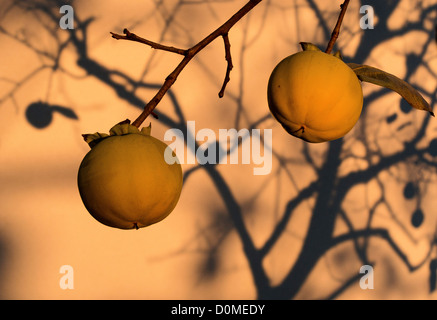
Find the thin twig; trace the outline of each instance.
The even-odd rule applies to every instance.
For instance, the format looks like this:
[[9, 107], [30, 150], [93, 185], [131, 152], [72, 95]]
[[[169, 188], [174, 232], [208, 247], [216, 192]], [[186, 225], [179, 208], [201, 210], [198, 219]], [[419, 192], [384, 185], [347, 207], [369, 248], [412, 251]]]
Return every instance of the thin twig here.
[[347, 9], [348, 3], [349, 5], [350, 0], [345, 0], [343, 4], [339, 7], [341, 7], [341, 11], [339, 16], [335, 27], [332, 33], [330, 40], [326, 49], [325, 52], [329, 54], [332, 50], [337, 39], [339, 35], [341, 25], [345, 14]]
[[230, 48], [231, 45], [229, 40], [228, 33], [227, 33], [223, 35], [224, 44], [225, 48], [225, 58], [227, 62], [227, 68], [225, 78], [221, 89], [219, 93], [219, 97], [221, 98], [224, 96], [224, 92], [226, 88], [227, 83], [230, 81], [230, 73], [233, 68], [233, 66]]
[[136, 34], [132, 33], [127, 29], [126, 28], [122, 31], [125, 35], [121, 35], [111, 32], [112, 37], [118, 40], [128, 40], [137, 42], [142, 43], [148, 45], [152, 48], [170, 52], [178, 54], [186, 56], [185, 55], [187, 54], [187, 50], [182, 49], [174, 47], [168, 46], [163, 45], [143, 38], [136, 35]]
[[[168, 51], [179, 54], [184, 55], [184, 57], [174, 70], [168, 75], [163, 84], [159, 90], [152, 99], [148, 102], [143, 111], [139, 116], [132, 124], [138, 128], [153, 111], [169, 89], [175, 82], [178, 76], [195, 55], [217, 38], [222, 36], [226, 43], [227, 35], [230, 29], [243, 17], [263, 0], [250, 0], [243, 7], [228, 20], [204, 39], [190, 49], [186, 50], [161, 45], [137, 36], [126, 29], [124, 30], [125, 36], [111, 33], [113, 38], [134, 41], [146, 44], [153, 48]], [[227, 58], [228, 64], [228, 72], [229, 70], [229, 61]]]

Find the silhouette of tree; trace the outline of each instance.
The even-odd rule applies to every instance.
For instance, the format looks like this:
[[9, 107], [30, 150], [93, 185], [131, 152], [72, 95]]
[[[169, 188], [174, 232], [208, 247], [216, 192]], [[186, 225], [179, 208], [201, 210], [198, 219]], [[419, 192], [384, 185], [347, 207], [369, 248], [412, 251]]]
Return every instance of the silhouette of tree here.
[[[224, 208], [205, 207], [202, 213], [211, 217], [208, 226], [200, 228], [195, 238], [204, 257], [199, 266], [201, 280], [218, 277], [222, 271], [220, 265], [228, 257], [220, 250], [232, 234], [236, 234], [241, 247], [254, 284], [256, 299], [337, 298], [358, 284], [362, 276], [359, 272], [361, 265], [382, 266], [387, 261], [377, 248], [381, 246], [391, 253], [390, 257], [411, 273], [429, 263], [429, 289], [435, 291], [437, 229], [435, 215], [430, 206], [437, 167], [437, 146], [432, 119], [425, 113], [413, 110], [389, 90], [363, 85], [365, 94], [362, 116], [355, 129], [344, 138], [321, 145], [311, 145], [283, 135], [273, 140], [274, 170], [259, 187], [244, 193], [218, 164], [196, 165], [184, 172], [185, 184], [197, 174], [204, 172], [215, 189]], [[26, 1], [6, 1], [2, 9], [0, 24], [0, 37], [13, 38], [35, 52], [42, 62], [16, 83], [3, 74], [1, 80], [12, 82], [12, 89], [0, 99], [0, 104], [15, 97], [17, 89], [39, 73], [49, 70], [51, 75], [61, 73], [73, 78], [92, 77], [113, 90], [120, 99], [142, 110], [147, 102], [141, 92], [156, 92], [162, 84], [148, 81], [146, 77], [156, 62], [157, 52], [153, 51], [139, 76], [106, 65], [93, 55], [89, 37], [93, 23], [99, 17], [87, 16], [78, 9], [84, 4], [80, 1], [30, 0]], [[282, 1], [266, 0], [239, 23], [235, 38], [230, 30], [230, 40], [234, 64], [225, 98], [232, 107], [226, 109], [226, 126], [233, 128], [280, 128], [270, 115], [262, 92], [256, 94], [257, 103], [247, 95], [249, 79], [257, 76], [255, 63], [267, 62], [272, 68], [284, 56], [287, 45], [289, 54], [298, 51], [298, 41], [312, 41], [321, 48], [325, 48], [339, 12], [338, 1]], [[370, 0], [365, 3], [373, 7], [377, 18], [375, 30], [360, 30], [359, 25], [359, 2], [352, 1], [335, 48], [341, 50], [345, 61], [379, 66], [386, 58], [380, 52], [388, 52], [402, 61], [399, 76], [417, 88], [434, 107], [436, 100], [436, 64], [435, 15], [437, 5], [420, 1], [384, 1]], [[200, 6], [216, 18], [218, 26], [224, 18], [218, 13], [228, 1], [177, 1], [154, 1], [155, 7], [143, 21], [128, 21], [129, 25], [117, 26], [133, 30], [153, 16], [160, 16], [163, 22], [157, 43], [174, 41], [175, 46], [188, 47], [200, 40], [195, 35], [211, 32], [200, 27], [194, 31], [184, 24], [185, 19], [202, 21], [198, 10], [188, 13], [187, 7]], [[181, 130], [187, 138], [195, 133], [186, 131], [191, 107], [181, 103], [176, 91], [170, 89], [167, 94], [172, 107], [171, 113], [158, 108], [154, 111], [163, 125]], [[80, 120], [72, 108], [50, 105], [49, 100], [28, 105], [26, 116], [30, 125], [43, 129], [51, 123], [51, 112], [56, 111], [71, 119]], [[31, 38], [12, 30], [3, 22], [17, 10], [36, 17], [45, 35], [41, 33]], [[194, 62], [219, 90], [226, 67], [224, 58], [220, 69], [212, 59], [210, 64], [205, 64], [207, 53]], [[280, 251], [288, 269], [279, 276], [268, 270], [267, 261], [281, 245], [281, 240], [291, 247]], [[75, 29], [59, 30], [59, 6], [70, 3], [75, 9]], [[74, 75], [63, 63], [62, 57], [67, 50], [76, 54], [75, 62], [85, 75]], [[415, 245], [426, 246], [421, 258], [412, 260], [400, 239], [406, 239]], [[316, 292], [318, 273], [328, 273], [333, 280], [328, 287]], [[253, 213], [261, 198], [270, 200], [267, 206], [271, 212]], [[129, 54], [129, 48], [140, 44], [118, 42], [117, 46], [126, 46], [126, 57], [120, 57], [120, 67]], [[51, 39], [52, 48], [41, 47], [38, 42], [44, 35]], [[304, 20], [312, 18], [313, 30], [303, 30]], [[276, 32], [270, 42], [260, 43], [267, 32]], [[381, 278], [394, 270], [390, 264], [378, 274]], [[257, 225], [257, 220], [269, 221], [264, 229]], [[193, 87], [186, 95], [203, 94]], [[394, 15], [400, 16], [401, 25], [396, 25]], [[269, 26], [276, 20], [280, 26], [275, 29]], [[119, 31], [108, 25], [107, 33]], [[339, 278], [333, 270], [342, 270]], [[414, 47], [407, 42], [414, 37]], [[185, 243], [180, 252], [187, 253]], [[414, 15], [410, 19], [408, 6]], [[396, 41], [406, 46], [392, 45]], [[200, 147], [196, 142], [194, 152]], [[147, 38], [147, 34], [136, 33]]]

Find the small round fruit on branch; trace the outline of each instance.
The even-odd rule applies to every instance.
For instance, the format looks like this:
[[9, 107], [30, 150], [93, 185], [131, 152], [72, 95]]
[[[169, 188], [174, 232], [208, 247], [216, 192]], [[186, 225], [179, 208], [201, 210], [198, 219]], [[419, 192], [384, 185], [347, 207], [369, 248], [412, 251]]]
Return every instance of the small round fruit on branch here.
[[[107, 226], [123, 229], [138, 229], [159, 222], [165, 218], [173, 211], [180, 197], [182, 186], [182, 169], [179, 163], [168, 164], [165, 160], [164, 153], [167, 147], [165, 143], [155, 138], [150, 135], [151, 127], [139, 129], [127, 123], [122, 123], [113, 127], [110, 131], [110, 135], [97, 133], [92, 135], [87, 135], [91, 149], [85, 156], [80, 165], [78, 175], [78, 187], [81, 198], [88, 212], [97, 220]], [[94, 138], [98, 143], [92, 144]]]
[[274, 69], [270, 77], [268, 85], [268, 105], [272, 114], [281, 124], [287, 132], [294, 136], [309, 142], [323, 142], [337, 139], [343, 137], [354, 127], [360, 116], [363, 103], [363, 96], [360, 82], [355, 74], [339, 57], [316, 50], [312, 46], [306, 45], [305, 51], [294, 54], [283, 59]]

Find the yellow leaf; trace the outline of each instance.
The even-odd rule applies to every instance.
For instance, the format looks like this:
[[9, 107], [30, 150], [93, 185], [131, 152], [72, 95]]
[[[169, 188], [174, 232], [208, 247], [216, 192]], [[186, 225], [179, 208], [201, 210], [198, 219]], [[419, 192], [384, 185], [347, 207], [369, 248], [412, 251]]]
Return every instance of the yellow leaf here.
[[355, 73], [360, 80], [378, 85], [387, 88], [396, 92], [404, 98], [412, 107], [416, 109], [428, 111], [432, 116], [435, 116], [430, 106], [417, 90], [413, 88], [410, 84], [395, 76], [391, 74], [376, 68], [365, 65], [363, 65], [352, 63], [348, 63], [348, 65]]

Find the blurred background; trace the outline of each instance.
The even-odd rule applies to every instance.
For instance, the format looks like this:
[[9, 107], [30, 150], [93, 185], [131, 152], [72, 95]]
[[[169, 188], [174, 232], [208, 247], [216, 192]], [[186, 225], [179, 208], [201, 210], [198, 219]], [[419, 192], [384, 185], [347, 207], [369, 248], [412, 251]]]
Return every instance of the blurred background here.
[[[397, 93], [363, 82], [364, 106], [358, 125], [340, 141], [311, 145], [288, 135], [270, 115], [265, 91], [270, 73], [281, 59], [300, 50], [299, 42], [311, 42], [325, 50], [343, 0], [264, 0], [232, 28], [229, 34], [234, 68], [223, 99], [218, 97], [227, 67], [222, 39], [217, 39], [193, 59], [155, 110], [160, 120], [149, 117], [143, 125], [152, 124], [152, 135], [162, 140], [167, 129], [178, 128], [187, 134], [187, 121], [195, 121], [196, 129], [208, 128], [214, 130], [251, 128], [272, 129], [273, 142], [265, 147], [273, 151], [272, 172], [267, 175], [253, 175], [254, 165], [212, 165], [184, 164], [184, 186], [177, 208], [163, 222], [138, 230], [120, 230], [104, 226], [91, 217], [81, 202], [76, 181], [79, 164], [89, 149], [80, 134], [108, 131], [113, 125], [125, 119], [134, 120], [182, 58], [176, 54], [155, 50], [143, 44], [110, 38], [110, 31], [121, 34], [124, 27], [144, 38], [170, 46], [189, 49], [237, 12], [247, 1], [180, 0], [85, 1], [29, 0], [2, 0], [0, 8], [0, 299], [436, 299], [437, 245], [437, 126], [437, 120], [424, 111], [412, 109]], [[393, 74], [413, 85], [435, 109], [436, 103], [437, 54], [436, 39], [437, 0], [361, 1], [351, 0], [334, 51], [341, 50], [345, 61], [371, 65]], [[60, 6], [67, 4], [74, 8], [74, 29], [60, 29]], [[373, 266], [373, 290], [360, 288], [360, 267]], [[360, 29], [363, 4], [374, 8], [374, 29]], [[62, 265], [72, 266], [74, 289], [61, 289]]]

